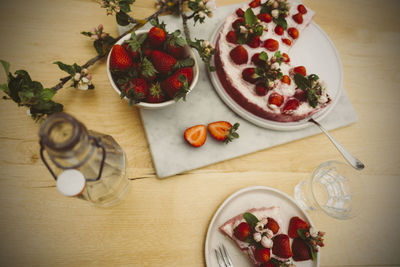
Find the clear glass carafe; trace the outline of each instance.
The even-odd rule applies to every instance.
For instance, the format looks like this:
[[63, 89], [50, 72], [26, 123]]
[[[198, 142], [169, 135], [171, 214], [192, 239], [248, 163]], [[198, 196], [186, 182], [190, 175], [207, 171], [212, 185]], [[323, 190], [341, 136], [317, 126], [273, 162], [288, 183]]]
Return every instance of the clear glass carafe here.
[[[111, 136], [93, 131], [87, 130], [83, 124], [70, 115], [63, 113], [57, 113], [48, 117], [41, 127], [39, 135], [40, 136], [41, 154], [42, 159], [48, 169], [57, 182], [57, 188], [64, 194], [70, 196], [75, 196], [89, 201], [97, 206], [110, 206], [117, 203], [126, 193], [129, 187], [129, 181], [126, 176], [126, 160], [124, 151]], [[83, 182], [75, 182], [81, 178]]]

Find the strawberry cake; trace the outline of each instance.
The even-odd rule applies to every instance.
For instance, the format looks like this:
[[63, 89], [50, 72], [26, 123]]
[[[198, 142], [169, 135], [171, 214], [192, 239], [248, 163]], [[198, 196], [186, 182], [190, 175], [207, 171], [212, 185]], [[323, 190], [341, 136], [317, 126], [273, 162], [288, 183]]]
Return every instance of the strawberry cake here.
[[224, 89], [235, 102], [248, 111], [264, 119], [280, 122], [293, 122], [305, 119], [329, 105], [331, 101], [324, 84], [316, 74], [307, 74], [306, 67], [299, 65], [292, 65], [290, 58], [290, 50], [299, 38], [306, 27], [310, 24], [315, 13], [299, 1], [293, 0], [254, 0], [248, 4], [245, 4], [225, 19], [216, 41], [215, 63], [217, 75]]

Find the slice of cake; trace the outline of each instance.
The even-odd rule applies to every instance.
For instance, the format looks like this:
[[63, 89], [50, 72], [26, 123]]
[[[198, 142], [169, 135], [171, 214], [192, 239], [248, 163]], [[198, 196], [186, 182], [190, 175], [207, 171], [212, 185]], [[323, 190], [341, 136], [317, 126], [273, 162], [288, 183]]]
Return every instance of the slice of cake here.
[[318, 111], [326, 107], [331, 101], [326, 91], [326, 87], [316, 74], [308, 75], [305, 67], [298, 64], [292, 65], [290, 59], [290, 50], [312, 20], [315, 13], [299, 1], [293, 0], [256, 0], [244, 5], [226, 18], [217, 39], [216, 46], [215, 63], [217, 74], [222, 85], [231, 98], [243, 108], [260, 117], [270, 120], [281, 122], [289, 122], [298, 121], [309, 117]]

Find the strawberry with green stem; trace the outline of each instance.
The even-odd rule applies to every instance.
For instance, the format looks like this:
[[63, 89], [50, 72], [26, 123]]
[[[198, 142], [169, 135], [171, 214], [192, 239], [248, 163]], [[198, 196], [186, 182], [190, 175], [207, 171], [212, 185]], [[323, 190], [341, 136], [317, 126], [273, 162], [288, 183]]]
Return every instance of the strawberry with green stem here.
[[235, 123], [232, 127], [232, 124], [226, 121], [219, 121], [208, 124], [208, 129], [212, 136], [217, 140], [223, 142], [228, 143], [234, 140], [235, 139], [239, 138], [239, 133], [238, 135], [237, 131], [240, 125], [239, 123]]

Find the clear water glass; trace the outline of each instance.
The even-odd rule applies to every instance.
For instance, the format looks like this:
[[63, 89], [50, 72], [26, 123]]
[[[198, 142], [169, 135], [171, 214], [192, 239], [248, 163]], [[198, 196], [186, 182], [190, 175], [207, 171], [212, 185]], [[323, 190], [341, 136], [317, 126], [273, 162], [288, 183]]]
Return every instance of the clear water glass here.
[[330, 216], [339, 219], [349, 219], [354, 217], [359, 213], [363, 200], [364, 194], [362, 177], [360, 175], [362, 171], [357, 170], [346, 164], [338, 161], [329, 161], [323, 163], [317, 167], [310, 178], [299, 183], [295, 188], [294, 193], [296, 201], [302, 208], [308, 211], [314, 211], [321, 210]]

